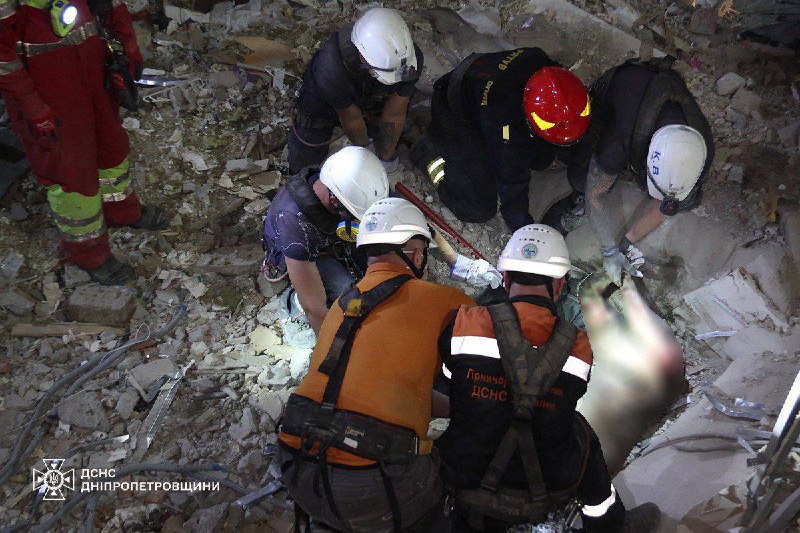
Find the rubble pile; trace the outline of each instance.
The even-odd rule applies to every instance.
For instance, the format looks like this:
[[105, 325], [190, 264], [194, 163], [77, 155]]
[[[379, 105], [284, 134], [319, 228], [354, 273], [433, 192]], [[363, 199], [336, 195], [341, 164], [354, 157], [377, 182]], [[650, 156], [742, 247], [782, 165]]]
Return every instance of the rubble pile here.
[[[268, 283], [260, 274], [263, 253], [258, 239], [263, 215], [286, 175], [284, 146], [302, 70], [322, 41], [369, 6], [351, 1], [223, 2], [204, 10], [191, 3], [166, 3], [167, 24], [135, 23], [150, 75], [180, 80], [174, 85], [141, 90], [141, 110], [123, 117], [132, 145], [132, 173], [141, 196], [170, 210], [170, 230], [155, 235], [122, 228], [111, 232], [112, 247], [136, 268], [139, 278], [134, 287], [108, 288], [90, 284], [87, 274], [61, 262], [43, 188], [28, 179], [0, 217], [0, 316], [4, 349], [0, 353], [0, 465], [7, 465], [38, 401], [49, 397], [21, 450], [28, 455], [9, 472], [0, 472], [0, 512], [4, 525], [21, 524], [22, 528], [58, 518], [64, 531], [90, 521], [101, 530], [209, 531], [235, 527], [284, 531], [294, 522], [284, 497], [253, 496], [248, 504], [239, 504], [279, 475], [272, 461], [276, 448], [275, 428], [287, 398], [306, 371], [314, 339], [310, 328], [289, 313], [287, 283]], [[667, 250], [648, 282], [686, 349], [688, 381], [692, 387], [720, 376], [734, 358], [754, 353], [796, 366], [800, 355], [797, 331], [798, 227], [789, 200], [800, 198], [800, 75], [794, 54], [736, 40], [736, 14], [692, 8], [688, 3], [549, 1], [495, 3], [415, 0], [382, 2], [405, 12], [416, 41], [425, 54], [426, 69], [410, 108], [414, 136], [424, 124], [432, 82], [471, 52], [540, 45], [587, 82], [628, 56], [671, 52], [714, 129], [717, 151], [713, 174], [704, 188], [702, 208], [649, 237], [643, 248], [647, 258]], [[68, 468], [120, 469], [134, 464], [219, 465], [206, 474], [136, 472], [131, 479], [224, 479], [219, 491], [134, 493], [117, 491], [90, 498], [91, 513], [82, 504], [54, 517], [61, 507], [36, 499], [30, 491], [30, 466], [43, 457], [64, 457]], [[508, 231], [499, 217], [480, 225], [460, 222], [439, 203], [432, 185], [411, 169], [407, 148], [400, 148], [405, 169], [389, 177], [409, 187], [490, 259], [497, 258]], [[597, 247], [580, 208], [571, 217], [570, 249], [585, 275], [598, 268]], [[58, 383], [82, 364], [102, 364], [103, 353], [114, 362], [65, 395], [72, 383]], [[567, 22], [588, 28], [573, 40], [566, 32]], [[446, 267], [433, 263], [431, 278], [445, 280]], [[155, 342], [147, 337], [173, 321], [174, 326]], [[148, 8], [143, 0], [130, 10]]]

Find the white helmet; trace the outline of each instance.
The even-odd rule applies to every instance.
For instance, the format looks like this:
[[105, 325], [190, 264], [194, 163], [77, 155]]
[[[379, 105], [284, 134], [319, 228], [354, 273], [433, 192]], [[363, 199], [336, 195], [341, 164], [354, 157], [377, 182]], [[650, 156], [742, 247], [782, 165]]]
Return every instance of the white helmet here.
[[427, 222], [422, 212], [408, 200], [397, 198], [385, 198], [374, 203], [366, 212], [362, 218], [356, 243], [357, 247], [372, 244], [393, 244], [402, 245], [414, 236], [422, 236], [430, 242], [432, 238]]
[[389, 190], [389, 185], [386, 172], [378, 157], [364, 147], [352, 146], [346, 146], [326, 159], [320, 171], [320, 180], [336, 197], [341, 203], [355, 218], [360, 219], [371, 204], [388, 196]]
[[707, 149], [704, 138], [697, 130], [688, 126], [675, 124], [665, 126], [657, 130], [653, 135], [650, 142], [647, 159], [648, 189], [650, 196], [658, 200], [662, 200], [667, 196], [673, 196], [678, 200], [684, 200], [691, 191], [700, 177], [706, 161]]
[[414, 45], [411, 34], [399, 11], [386, 8], [373, 8], [364, 13], [355, 24], [351, 33], [351, 40], [367, 63], [373, 70], [375, 76], [380, 83], [387, 85], [392, 85], [412, 78], [417, 68], [417, 59]]
[[568, 250], [563, 236], [557, 231], [549, 226], [541, 224], [530, 224], [515, 231], [499, 258], [497, 269], [502, 272], [510, 271], [537, 274], [558, 279], [563, 277], [569, 270], [571, 265]]

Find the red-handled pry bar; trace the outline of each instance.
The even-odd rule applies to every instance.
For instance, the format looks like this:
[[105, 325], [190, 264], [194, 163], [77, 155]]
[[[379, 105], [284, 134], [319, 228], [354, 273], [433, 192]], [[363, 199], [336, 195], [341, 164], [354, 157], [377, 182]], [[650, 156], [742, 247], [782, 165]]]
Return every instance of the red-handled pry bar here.
[[448, 224], [434, 211], [403, 184], [398, 182], [394, 188], [409, 201], [421, 210], [425, 216], [435, 223], [439, 227], [463, 245], [472, 251], [476, 258], [486, 260], [482, 254]]

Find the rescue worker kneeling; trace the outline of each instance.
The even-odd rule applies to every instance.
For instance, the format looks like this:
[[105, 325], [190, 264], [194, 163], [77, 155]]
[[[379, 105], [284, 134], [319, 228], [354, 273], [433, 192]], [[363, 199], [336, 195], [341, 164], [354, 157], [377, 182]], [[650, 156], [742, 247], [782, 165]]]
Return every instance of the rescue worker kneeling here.
[[437, 342], [459, 306], [475, 303], [456, 288], [423, 281], [432, 234], [422, 213], [408, 201], [390, 197], [373, 204], [364, 215], [356, 244], [370, 259], [366, 277], [337, 300], [323, 322], [307, 376], [288, 400], [281, 429], [279, 457], [283, 482], [294, 501], [310, 517], [338, 530], [374, 532], [397, 531], [430, 531], [430, 521], [439, 513], [443, 489], [439, 471], [439, 454], [426, 437], [431, 414], [433, 382], [440, 368]]
[[580, 502], [583, 525], [586, 532], [648, 531], [656, 526], [661, 512], [654, 504], [645, 504], [627, 513], [611, 482], [597, 436], [582, 416], [575, 411], [577, 401], [586, 391], [593, 358], [587, 334], [555, 315], [555, 303], [564, 287], [565, 277], [571, 266], [564, 238], [550, 226], [535, 224], [522, 227], [512, 235], [498, 262], [498, 269], [505, 274], [510, 300], [487, 307], [462, 306], [453, 321], [450, 342], [440, 342], [443, 362], [450, 377], [450, 425], [442, 439], [443, 477], [456, 498], [453, 531], [503, 531], [512, 524], [545, 521], [549, 512], [577, 497]]

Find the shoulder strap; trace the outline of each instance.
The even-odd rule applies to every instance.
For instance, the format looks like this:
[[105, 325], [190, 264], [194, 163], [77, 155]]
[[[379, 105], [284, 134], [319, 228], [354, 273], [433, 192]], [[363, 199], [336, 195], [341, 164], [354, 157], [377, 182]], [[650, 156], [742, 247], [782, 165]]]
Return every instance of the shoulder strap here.
[[405, 282], [412, 279], [412, 275], [404, 274], [385, 281], [363, 294], [354, 286], [338, 300], [344, 314], [343, 320], [336, 333], [327, 355], [320, 365], [319, 371], [329, 377], [322, 401], [323, 406], [332, 409], [335, 405], [339, 395], [348, 363], [353, 340], [357, 332], [364, 320], [370, 312], [397, 292]]
[[703, 171], [703, 175], [707, 174], [713, 159], [713, 139], [710, 126], [705, 116], [689, 90], [680, 74], [671, 69], [672, 62], [663, 60], [657, 65], [648, 67], [657, 71], [648, 84], [640, 106], [631, 141], [631, 161], [634, 171], [638, 173], [646, 172], [646, 158], [650, 140], [655, 128], [658, 117], [664, 105], [668, 102], [673, 102], [679, 105], [686, 119], [687, 125], [699, 131], [706, 141], [707, 147], [707, 156]]
[[[546, 394], [559, 374], [571, 352], [577, 335], [577, 328], [567, 321], [557, 318], [552, 335], [541, 348], [534, 348], [523, 334], [515, 308], [509, 301], [499, 304], [489, 306], [488, 310], [492, 319], [501, 359], [507, 379], [514, 389], [515, 409], [532, 408], [537, 397]], [[521, 401], [524, 405], [516, 405], [517, 401]]]
[[334, 234], [338, 223], [337, 217], [326, 209], [312, 189], [306, 178], [313, 169], [306, 169], [294, 175], [289, 177], [286, 184], [287, 190], [302, 212], [317, 229], [329, 235]]
[[472, 53], [459, 64], [451, 73], [447, 88], [447, 102], [451, 112], [458, 120], [464, 120], [463, 105], [461, 99], [461, 88], [464, 77], [469, 68], [482, 54]]
[[514, 393], [514, 417], [495, 454], [481, 482], [481, 490], [494, 494], [498, 489], [509, 462], [515, 451], [519, 450], [529, 488], [531, 501], [538, 501], [546, 497], [546, 490], [533, 437], [531, 422], [531, 413], [536, 397], [547, 392], [560, 372], [573, 347], [578, 328], [568, 322], [557, 318], [553, 333], [547, 343], [539, 349], [533, 347], [523, 334], [516, 311], [511, 302], [505, 302], [487, 307], [492, 319], [501, 359], [507, 379]]
[[338, 39], [339, 49], [343, 64], [348, 73], [352, 76], [357, 76], [361, 70], [361, 63], [357, 49], [351, 40], [351, 36], [353, 25], [346, 25], [338, 33]]

